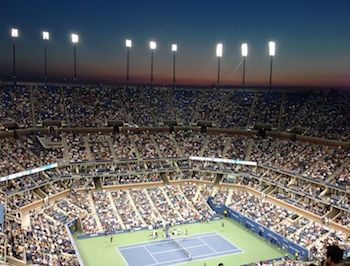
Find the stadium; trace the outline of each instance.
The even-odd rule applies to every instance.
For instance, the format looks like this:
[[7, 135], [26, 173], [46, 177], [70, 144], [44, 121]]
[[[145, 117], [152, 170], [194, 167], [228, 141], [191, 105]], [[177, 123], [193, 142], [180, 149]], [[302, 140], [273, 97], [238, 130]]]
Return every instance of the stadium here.
[[[324, 257], [326, 245], [336, 244], [348, 251], [349, 244], [349, 173], [350, 169], [349, 146], [349, 94], [335, 91], [297, 92], [230, 89], [202, 89], [130, 86], [117, 88], [103, 87], [73, 87], [35, 84], [14, 86], [4, 84], [1, 89], [1, 205], [2, 209], [1, 246], [2, 259], [13, 265], [170, 265], [216, 265], [222, 261], [225, 265], [251, 265], [260, 261], [276, 260], [279, 265], [303, 265], [304, 261], [319, 261]], [[313, 110], [313, 119], [303, 117], [309, 109]]]
[[350, 27], [346, 10], [350, 10], [350, 3], [322, 1], [285, 1], [282, 6], [280, 1], [204, 1], [180, 0], [172, 4], [153, 1], [27, 1], [16, 0], [3, 3], [0, 29], [0, 265], [13, 266], [166, 266], [170, 265], [207, 266], [285, 266], [320, 265], [325, 266], [350, 265], [350, 123], [349, 34], [344, 34]]

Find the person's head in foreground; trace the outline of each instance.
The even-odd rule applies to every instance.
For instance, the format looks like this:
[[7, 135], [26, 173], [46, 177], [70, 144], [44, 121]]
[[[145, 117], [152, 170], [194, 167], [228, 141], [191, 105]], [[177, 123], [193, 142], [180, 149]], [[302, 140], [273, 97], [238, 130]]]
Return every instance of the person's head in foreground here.
[[329, 266], [338, 265], [340, 264], [343, 258], [344, 251], [341, 249], [336, 245], [332, 245], [328, 247], [327, 246], [326, 260], [325, 260], [323, 265], [325, 266]]

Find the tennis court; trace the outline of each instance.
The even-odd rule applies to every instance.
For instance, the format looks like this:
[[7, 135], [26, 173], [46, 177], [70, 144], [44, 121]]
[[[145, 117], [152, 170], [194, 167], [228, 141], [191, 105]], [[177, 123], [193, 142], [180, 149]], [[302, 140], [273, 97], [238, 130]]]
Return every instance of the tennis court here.
[[187, 261], [207, 258], [232, 254], [244, 252], [243, 251], [219, 234], [215, 232], [213, 233], [209, 233], [193, 235], [189, 237], [181, 237], [173, 239], [149, 242], [134, 245], [122, 246], [118, 247], [117, 249], [122, 255], [126, 264], [129, 266], [165, 266], [165, 265], [182, 263]]

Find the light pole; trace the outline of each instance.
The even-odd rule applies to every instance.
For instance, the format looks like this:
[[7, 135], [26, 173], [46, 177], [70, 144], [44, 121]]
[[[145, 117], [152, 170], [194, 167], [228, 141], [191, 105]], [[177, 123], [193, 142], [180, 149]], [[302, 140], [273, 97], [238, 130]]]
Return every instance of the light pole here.
[[127, 58], [126, 73], [126, 80], [128, 84], [129, 82], [129, 51], [131, 47], [132, 49], [132, 40], [128, 39], [127, 38], [125, 42], [127, 53]]
[[19, 32], [17, 28], [12, 28], [11, 31], [11, 36], [13, 40], [13, 72], [12, 77], [13, 81], [16, 81], [16, 50], [15, 41], [19, 36]]
[[176, 74], [175, 76], [176, 72], [175, 74], [176, 68], [176, 56], [177, 48], [177, 44], [172, 44], [171, 46], [171, 50], [173, 54], [173, 85], [175, 85], [176, 81]]
[[269, 49], [270, 63], [270, 70], [269, 87], [271, 93], [272, 85], [272, 75], [273, 59], [274, 55], [275, 57], [276, 49], [276, 45], [274, 41], [270, 41], [268, 45], [269, 45]]
[[243, 70], [242, 85], [243, 89], [245, 86], [245, 70], [246, 58], [248, 54], [248, 47], [247, 43], [243, 43], [241, 46], [241, 54], [243, 58]]
[[151, 80], [150, 78], [151, 82], [152, 84], [153, 82], [153, 62], [154, 50], [156, 49], [157, 45], [155, 41], [150, 41], [149, 44], [151, 51]]
[[216, 47], [216, 55], [218, 59], [218, 70], [217, 79], [217, 83], [220, 84], [220, 60], [222, 56], [223, 51], [223, 47], [222, 43], [218, 43]]
[[42, 34], [42, 38], [44, 42], [44, 78], [45, 82], [46, 82], [48, 78], [47, 75], [47, 44], [50, 38], [50, 36], [49, 32], [45, 31], [43, 31]]
[[79, 41], [79, 35], [75, 33], [74, 33], [72, 34], [71, 35], [71, 40], [73, 44], [73, 51], [74, 67], [74, 72], [73, 81], [76, 81], [77, 79], [76, 62], [76, 46]]

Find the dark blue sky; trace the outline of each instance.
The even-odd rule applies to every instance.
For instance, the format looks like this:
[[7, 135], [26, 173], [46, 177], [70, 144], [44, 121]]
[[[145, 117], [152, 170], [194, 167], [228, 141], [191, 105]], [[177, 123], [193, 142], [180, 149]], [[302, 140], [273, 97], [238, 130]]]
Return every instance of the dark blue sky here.
[[80, 34], [81, 41], [78, 46], [78, 79], [85, 80], [120, 81], [125, 80], [125, 52], [124, 41], [127, 36], [134, 42], [130, 58], [132, 81], [149, 81], [150, 57], [148, 41], [152, 39], [157, 40], [158, 48], [155, 53], [155, 82], [171, 82], [171, 59], [170, 46], [172, 42], [178, 43], [177, 65], [178, 81], [184, 83], [204, 83], [209, 84], [215, 81], [217, 64], [215, 56], [215, 44], [221, 41], [225, 47], [222, 61], [222, 83], [241, 83], [241, 65], [240, 46], [242, 42], [249, 42], [249, 55], [247, 59], [247, 84], [266, 84], [268, 78], [269, 62], [267, 51], [267, 42], [274, 39], [277, 43], [277, 55], [274, 62], [274, 83], [282, 85], [350, 85], [350, 1], [344, 0], [323, 1], [309, 0], [280, 1], [274, 0], [259, 0], [237, 1], [233, 0], [205, 1], [184, 0], [176, 1], [47, 1], [18, 1], [2, 1], [0, 21], [0, 72], [3, 77], [9, 77], [12, 71], [10, 28], [15, 25], [20, 31], [20, 37], [16, 43], [17, 52], [18, 78], [41, 77], [43, 70], [43, 46], [40, 33], [44, 29], [50, 31], [52, 38], [48, 45], [49, 58], [48, 65], [49, 77], [57, 79], [72, 78], [72, 60], [73, 50], [68, 33], [75, 32]]

